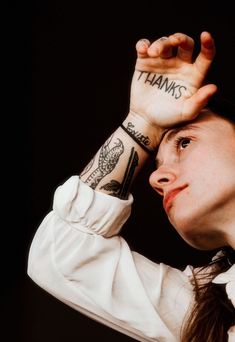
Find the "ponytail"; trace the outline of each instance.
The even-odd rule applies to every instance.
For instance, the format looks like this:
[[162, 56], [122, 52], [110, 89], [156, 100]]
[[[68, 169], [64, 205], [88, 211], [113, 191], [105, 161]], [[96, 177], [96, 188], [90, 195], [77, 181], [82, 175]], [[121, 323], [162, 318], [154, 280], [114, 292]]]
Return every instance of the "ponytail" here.
[[226, 249], [223, 257], [220, 257], [215, 260], [208, 266], [200, 268], [199, 271], [193, 271], [193, 281], [195, 296], [195, 302], [194, 306], [182, 328], [181, 339], [182, 342], [228, 342], [228, 329], [235, 324], [235, 309], [232, 303], [228, 298], [224, 284], [218, 284], [212, 283], [213, 278], [219, 274], [228, 270], [234, 262], [234, 257], [235, 253], [234, 250]]

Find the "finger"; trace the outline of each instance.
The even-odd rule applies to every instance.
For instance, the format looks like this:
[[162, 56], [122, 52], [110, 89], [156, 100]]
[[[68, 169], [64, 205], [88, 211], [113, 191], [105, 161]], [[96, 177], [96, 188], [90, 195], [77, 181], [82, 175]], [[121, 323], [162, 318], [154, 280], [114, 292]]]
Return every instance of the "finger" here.
[[160, 57], [164, 59], [166, 59], [172, 57], [173, 53], [173, 51], [172, 46], [169, 46], [169, 44], [163, 44], [161, 49], [160, 52]]
[[140, 39], [136, 44], [136, 48], [138, 57], [143, 58], [143, 57], [147, 57], [148, 55], [147, 50], [148, 52], [148, 48], [150, 45], [150, 43], [148, 39]]
[[177, 57], [184, 61], [189, 62], [193, 61], [192, 60], [193, 51], [194, 47], [194, 40], [190, 37], [184, 34], [180, 33], [176, 33], [168, 37], [171, 43], [173, 46], [178, 48], [177, 51]]
[[185, 108], [184, 106], [182, 117], [183, 115], [183, 120], [191, 120], [195, 118], [199, 113], [207, 104], [209, 100], [209, 99], [217, 90], [217, 88], [215, 84], [209, 84], [202, 87], [190, 98], [185, 102]]
[[148, 49], [148, 53], [150, 57], [155, 57], [168, 58], [172, 57], [172, 46], [168, 39], [168, 37], [161, 37], [152, 43]]
[[195, 64], [198, 69], [201, 72], [199, 73], [205, 74], [208, 70], [212, 62], [215, 55], [215, 46], [214, 41], [210, 33], [208, 32], [202, 32], [201, 35], [201, 50], [195, 61]]

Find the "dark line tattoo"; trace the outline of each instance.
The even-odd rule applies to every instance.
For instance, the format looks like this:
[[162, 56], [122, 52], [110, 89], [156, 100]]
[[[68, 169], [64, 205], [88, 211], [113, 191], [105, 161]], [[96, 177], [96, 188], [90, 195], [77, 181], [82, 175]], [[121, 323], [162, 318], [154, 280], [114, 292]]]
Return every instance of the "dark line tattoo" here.
[[85, 181], [85, 183], [89, 185], [91, 188], [95, 189], [99, 183], [107, 174], [111, 173], [117, 164], [119, 160], [120, 155], [124, 152], [124, 146], [122, 142], [119, 138], [117, 138], [118, 142], [114, 142], [115, 146], [111, 148], [110, 149], [110, 144], [112, 137], [112, 135], [105, 143], [101, 148], [98, 160], [98, 167], [89, 175]]
[[146, 146], [150, 145], [150, 138], [148, 136], [144, 136], [143, 134], [134, 129], [135, 125], [130, 122], [128, 122], [126, 127], [128, 131], [138, 139], [138, 141]]
[[118, 197], [122, 199], [127, 199], [129, 191], [133, 178], [135, 170], [138, 165], [139, 158], [137, 153], [138, 152], [134, 151], [134, 147], [132, 147], [130, 155], [127, 166], [122, 183], [120, 183], [116, 180], [112, 180], [108, 183], [100, 187], [100, 189], [103, 189], [110, 192], [110, 195]]
[[134, 129], [133, 130], [134, 125], [130, 122], [129, 121], [127, 127], [125, 127], [122, 123], [120, 126], [129, 136], [151, 156], [155, 154], [155, 151], [150, 149], [147, 147], [150, 143], [150, 138], [147, 136], [145, 136], [141, 133]]
[[126, 199], [127, 198], [131, 183], [132, 182], [135, 170], [138, 165], [139, 158], [137, 153], [138, 152], [134, 151], [134, 147], [132, 147], [130, 156], [128, 161], [128, 165], [127, 166], [122, 184], [118, 193], [118, 197], [124, 199]]
[[187, 90], [185, 86], [178, 84], [174, 81], [170, 81], [168, 77], [164, 77], [164, 75], [159, 75], [155, 73], [143, 71], [139, 71], [139, 75], [137, 79], [138, 81], [141, 80], [146, 84], [146, 83], [152, 86], [157, 86], [159, 90], [160, 89], [174, 97], [176, 99], [180, 98], [182, 96], [183, 92]]

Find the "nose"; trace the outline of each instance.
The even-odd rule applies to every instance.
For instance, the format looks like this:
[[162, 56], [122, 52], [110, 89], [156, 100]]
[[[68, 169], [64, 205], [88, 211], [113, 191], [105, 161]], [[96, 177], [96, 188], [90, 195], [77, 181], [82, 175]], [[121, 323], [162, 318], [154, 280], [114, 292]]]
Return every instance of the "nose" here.
[[150, 175], [149, 182], [153, 189], [163, 196], [164, 194], [165, 188], [175, 182], [176, 178], [177, 178], [176, 173], [172, 168], [164, 166], [161, 166]]

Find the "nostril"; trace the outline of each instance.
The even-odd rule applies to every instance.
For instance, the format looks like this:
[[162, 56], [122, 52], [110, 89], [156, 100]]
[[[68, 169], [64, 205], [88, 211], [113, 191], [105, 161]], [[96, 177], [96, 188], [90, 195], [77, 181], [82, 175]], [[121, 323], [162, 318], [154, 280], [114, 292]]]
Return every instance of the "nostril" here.
[[169, 179], [167, 178], [162, 178], [158, 180], [158, 183], [164, 183], [169, 182]]

